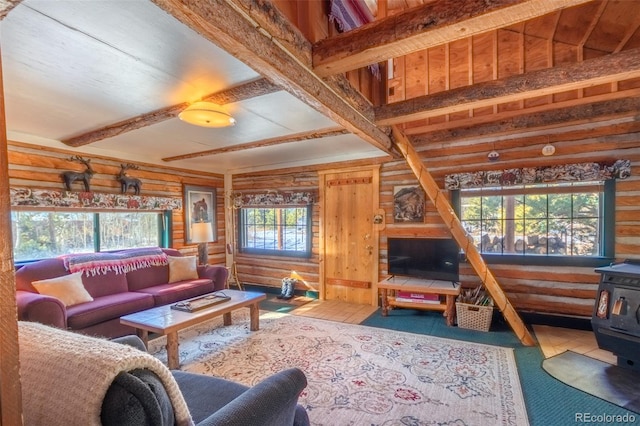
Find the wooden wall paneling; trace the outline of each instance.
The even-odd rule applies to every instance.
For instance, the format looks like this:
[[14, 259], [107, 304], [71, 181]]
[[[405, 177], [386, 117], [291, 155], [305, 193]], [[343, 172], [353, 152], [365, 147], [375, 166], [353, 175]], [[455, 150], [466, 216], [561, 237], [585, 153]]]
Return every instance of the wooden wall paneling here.
[[406, 99], [405, 92], [405, 57], [401, 57], [392, 59], [393, 69], [393, 76], [387, 80], [387, 103], [392, 103]]
[[[447, 50], [447, 46], [445, 45], [428, 49], [427, 54], [428, 70], [428, 84], [427, 88], [428, 94], [432, 94], [446, 90], [448, 83], [448, 78], [447, 59], [448, 55]], [[444, 116], [429, 118], [427, 123], [430, 125], [437, 123], [448, 121], [448, 117]]]
[[[446, 90], [470, 85], [470, 71], [472, 68], [470, 61], [470, 39], [462, 39], [448, 44], [448, 89]], [[449, 120], [453, 121], [470, 117], [468, 111], [461, 111], [461, 112], [449, 114]]]
[[[135, 163], [141, 168], [129, 172], [131, 176], [141, 179], [143, 183], [141, 195], [183, 198], [183, 184], [212, 187], [216, 188], [217, 232], [218, 242], [208, 244], [209, 264], [223, 264], [225, 248], [225, 220], [223, 176], [140, 163]], [[38, 189], [65, 189], [59, 173], [68, 170], [81, 170], [81, 166], [68, 160], [70, 156], [75, 155], [74, 151], [42, 147], [13, 141], [8, 143], [9, 175], [10, 186], [23, 186]], [[91, 181], [91, 190], [95, 192], [112, 193], [120, 193], [120, 185], [116, 178], [121, 163], [127, 163], [131, 161], [90, 155], [92, 167], [96, 172]], [[173, 246], [188, 256], [197, 254], [197, 244], [184, 245], [184, 223], [183, 210], [172, 212], [173, 232], [172, 236]], [[81, 189], [79, 184], [74, 184], [73, 190]]]
[[405, 98], [409, 99], [427, 94], [427, 66], [426, 55], [427, 51], [418, 51], [404, 57], [405, 67]]
[[591, 19], [603, 5], [604, 1], [599, 2], [592, 2], [584, 4], [579, 7], [575, 7], [564, 9], [560, 12], [560, 15], [554, 36], [554, 41], [574, 45], [578, 45], [582, 43], [582, 37], [591, 25]]
[[[556, 42], [552, 46], [553, 51], [552, 53], [554, 61], [554, 65], [557, 66], [566, 63], [573, 63], [577, 62], [578, 50], [577, 46]], [[573, 90], [553, 95], [553, 102], [560, 102], [579, 98], [579, 90]]]
[[[495, 51], [497, 34], [496, 30], [488, 33], [472, 37], [472, 64], [473, 74], [472, 72], [473, 83], [478, 83], [495, 79], [497, 63], [497, 55]], [[494, 114], [494, 107], [489, 106], [482, 108], [477, 108], [473, 110], [473, 117]]]
[[[497, 78], [502, 78], [521, 73], [522, 62], [521, 59], [522, 43], [521, 34], [515, 32], [503, 30], [497, 30], [498, 39], [497, 37], [497, 45], [499, 60], [497, 68]], [[516, 110], [520, 110], [520, 105], [518, 101], [498, 105], [498, 112]]]
[[[549, 44], [547, 40], [532, 36], [524, 35], [524, 71], [527, 72], [549, 68], [553, 65], [550, 62]], [[524, 100], [524, 107], [527, 108], [547, 104], [549, 100], [548, 96], [540, 96]]]
[[636, 3], [631, 7], [632, 2], [618, 1], [608, 1], [603, 11], [597, 24], [584, 44], [588, 48], [600, 51], [609, 52], [615, 51], [626, 33], [619, 31], [619, 28], [632, 28], [640, 17], [640, 13]]
[[640, 88], [640, 78], [637, 78], [633, 79], [629, 79], [618, 82], [618, 91], [625, 91], [636, 88]]

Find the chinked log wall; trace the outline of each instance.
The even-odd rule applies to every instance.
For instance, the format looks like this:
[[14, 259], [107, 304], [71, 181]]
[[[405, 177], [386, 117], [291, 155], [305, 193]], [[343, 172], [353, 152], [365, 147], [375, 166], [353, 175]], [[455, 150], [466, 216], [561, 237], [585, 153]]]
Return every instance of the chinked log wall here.
[[[216, 188], [218, 242], [208, 244], [210, 264], [225, 264], [224, 203], [223, 176], [132, 162], [141, 168], [128, 173], [133, 177], [139, 178], [142, 182], [141, 195], [183, 198], [182, 184], [211, 187]], [[50, 189], [65, 190], [60, 176], [60, 172], [68, 170], [83, 171], [83, 166], [67, 160], [78, 153], [72, 151], [41, 147], [23, 143], [9, 141], [8, 152], [10, 186], [37, 189]], [[133, 163], [126, 159], [117, 159], [84, 154], [83, 158], [91, 159], [91, 166], [96, 172], [91, 181], [92, 192], [120, 193], [120, 183], [115, 179], [120, 169], [120, 163]], [[188, 255], [197, 255], [197, 245], [184, 245], [184, 222], [183, 210], [173, 211], [173, 247]], [[82, 187], [81, 183], [75, 183], [72, 189], [77, 190]]]
[[[526, 145], [522, 143], [523, 138], [504, 136], [497, 139], [496, 148], [501, 154], [501, 160], [495, 163], [487, 161], [486, 155], [492, 148], [493, 142], [483, 139], [447, 142], [446, 150], [440, 143], [418, 147], [421, 157], [442, 189], [445, 175], [462, 170], [497, 170], [523, 166], [532, 167], [545, 165], [619, 159], [629, 159], [632, 163], [632, 177], [618, 181], [616, 187], [616, 221], [615, 248], [617, 260], [640, 257], [640, 180], [639, 174], [640, 148], [637, 142], [640, 138], [637, 125], [618, 125], [618, 119], [609, 122], [591, 123], [585, 126], [589, 131], [579, 138], [580, 130], [569, 131], [558, 129], [553, 137], [559, 141], [556, 145], [556, 154], [551, 158], [541, 156], [540, 151], [545, 142]], [[490, 265], [491, 270], [516, 309], [524, 311], [532, 311], [568, 315], [591, 316], [599, 277], [591, 267], [557, 267], [506, 265]], [[446, 226], [437, 215], [431, 203], [427, 202], [425, 224], [393, 224], [393, 185], [415, 185], [416, 180], [404, 162], [398, 161], [385, 164], [382, 169], [381, 203], [387, 214], [387, 226], [381, 241], [380, 270], [381, 276], [387, 273], [387, 238], [396, 236], [435, 237], [449, 236]], [[468, 264], [462, 263], [460, 271], [463, 287], [474, 287], [480, 284], [480, 280]]]
[[[616, 182], [616, 234], [615, 247], [617, 259], [640, 258], [640, 172], [640, 125], [627, 118], [614, 118], [607, 121], [590, 123], [571, 130], [556, 129], [551, 137], [557, 152], [553, 157], [543, 157], [540, 152], [547, 141], [546, 137], [525, 138], [505, 135], [492, 139], [484, 138], [429, 144], [417, 147], [421, 156], [441, 189], [446, 174], [467, 170], [494, 170], [525, 166], [530, 167], [591, 161], [603, 161], [623, 158], [632, 161], [632, 177]], [[593, 305], [599, 277], [591, 267], [554, 267], [510, 265], [489, 265], [492, 271], [511, 302], [517, 310], [565, 315], [590, 316]], [[427, 201], [424, 223], [394, 223], [393, 191], [395, 186], [417, 185], [417, 180], [404, 160], [383, 163], [381, 170], [380, 206], [385, 210], [385, 229], [381, 232], [379, 273], [381, 277], [387, 275], [387, 238], [392, 237], [420, 237], [447, 238], [451, 235], [431, 203]], [[313, 255], [311, 259], [295, 259], [270, 256], [264, 257], [239, 254], [237, 258], [240, 281], [280, 288], [280, 279], [294, 271], [299, 272], [309, 289], [318, 289], [318, 256], [319, 207], [317, 202], [313, 210]], [[341, 168], [335, 165], [310, 167], [234, 176], [233, 185], [237, 192], [296, 191], [317, 190], [318, 181], [316, 170], [323, 168]], [[480, 284], [480, 280], [469, 265], [461, 263], [461, 280], [464, 287], [474, 287]], [[502, 154], [499, 162], [488, 162], [486, 155], [494, 146]], [[363, 162], [353, 162], [342, 166], [371, 163], [374, 159]]]
[[[310, 259], [275, 256], [255, 256], [237, 253], [236, 260], [239, 280], [244, 283], [280, 288], [282, 278], [290, 276], [294, 272], [299, 280], [295, 289], [302, 290], [318, 291], [319, 269], [318, 259], [319, 235], [319, 214], [320, 210], [318, 200], [313, 204], [312, 221], [312, 255]], [[250, 194], [255, 193], [257, 194], [276, 191], [283, 192], [318, 192], [318, 174], [305, 168], [308, 171], [294, 170], [289, 170], [285, 174], [281, 171], [263, 173], [251, 175], [236, 175], [233, 179], [233, 193]]]

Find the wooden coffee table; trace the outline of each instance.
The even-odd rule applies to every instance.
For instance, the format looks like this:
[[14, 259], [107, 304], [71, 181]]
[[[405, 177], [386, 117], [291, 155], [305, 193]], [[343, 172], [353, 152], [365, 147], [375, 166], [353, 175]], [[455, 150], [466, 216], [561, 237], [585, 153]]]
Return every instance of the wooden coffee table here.
[[169, 369], [179, 369], [178, 331], [219, 316], [223, 316], [223, 325], [231, 325], [231, 312], [243, 307], [248, 307], [250, 311], [250, 330], [255, 331], [259, 329], [259, 302], [267, 298], [264, 293], [241, 291], [226, 289], [217, 293], [229, 296], [230, 300], [193, 312], [186, 312], [174, 309], [169, 305], [160, 306], [124, 316], [119, 319], [121, 323], [135, 328], [139, 337], [148, 345], [148, 332], [150, 332], [168, 336], [166, 345], [168, 364]]

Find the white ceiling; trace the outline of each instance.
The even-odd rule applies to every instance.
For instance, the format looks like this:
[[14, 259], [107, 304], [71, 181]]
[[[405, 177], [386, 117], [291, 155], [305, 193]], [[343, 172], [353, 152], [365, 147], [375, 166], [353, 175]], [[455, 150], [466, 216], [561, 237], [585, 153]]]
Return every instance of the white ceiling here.
[[61, 140], [176, 104], [198, 100], [203, 96], [258, 79], [260, 74], [201, 37], [147, 0], [40, 1], [25, 0], [0, 21], [3, 73], [8, 136], [12, 140], [72, 150], [78, 153], [100, 155], [140, 162], [218, 173], [235, 173], [384, 156], [383, 152], [351, 134], [166, 162], [162, 158], [176, 156], [241, 144], [313, 130], [337, 127], [334, 122], [285, 91], [281, 91], [226, 105], [237, 121], [236, 126], [222, 129], [201, 128], [183, 122], [175, 118], [77, 148], [66, 146]]

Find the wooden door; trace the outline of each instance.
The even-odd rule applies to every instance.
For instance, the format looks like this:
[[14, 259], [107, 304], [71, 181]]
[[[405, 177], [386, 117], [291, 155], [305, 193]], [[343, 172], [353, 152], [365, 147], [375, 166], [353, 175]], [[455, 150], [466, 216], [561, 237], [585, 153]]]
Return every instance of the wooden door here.
[[321, 172], [320, 181], [323, 204], [321, 222], [322, 226], [321, 233], [321, 263], [320, 274], [321, 298], [327, 300], [339, 300], [352, 303], [378, 305], [377, 289], [378, 275], [378, 232], [373, 223], [373, 218], [378, 209], [379, 199], [379, 166], [362, 169], [355, 169]]

